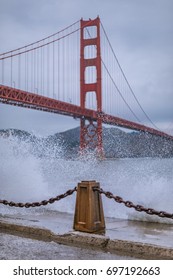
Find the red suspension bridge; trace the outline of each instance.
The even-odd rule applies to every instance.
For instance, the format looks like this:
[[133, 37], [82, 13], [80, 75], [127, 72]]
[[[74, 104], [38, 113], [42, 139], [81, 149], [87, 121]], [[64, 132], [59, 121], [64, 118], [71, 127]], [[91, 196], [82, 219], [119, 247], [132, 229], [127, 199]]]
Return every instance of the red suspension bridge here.
[[[145, 112], [133, 91], [121, 67], [102, 24], [99, 17], [93, 20], [80, 20], [62, 30], [34, 43], [25, 46], [5, 53], [0, 54], [0, 102], [7, 104], [65, 115], [80, 119], [80, 149], [88, 148], [97, 149], [99, 153], [103, 153], [102, 134], [102, 124], [108, 124], [145, 132], [169, 139], [173, 140], [173, 136], [159, 130]], [[149, 126], [140, 121], [145, 119]]]

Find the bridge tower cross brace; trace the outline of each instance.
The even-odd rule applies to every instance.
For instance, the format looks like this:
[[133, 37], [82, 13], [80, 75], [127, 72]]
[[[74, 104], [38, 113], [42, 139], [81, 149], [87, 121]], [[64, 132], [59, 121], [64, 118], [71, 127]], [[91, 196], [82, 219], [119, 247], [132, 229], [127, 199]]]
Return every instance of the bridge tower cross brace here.
[[[100, 116], [102, 111], [102, 87], [101, 80], [102, 82], [101, 71], [101, 59], [100, 36], [100, 18], [98, 17], [93, 20], [85, 20], [81, 19], [80, 24], [81, 29], [80, 40], [80, 105], [82, 109], [86, 109], [86, 95], [95, 93], [97, 106], [98, 118], [95, 122], [91, 119], [87, 120], [83, 117], [80, 124], [80, 147], [81, 151], [88, 149], [92, 149], [92, 150], [96, 149], [97, 153], [101, 156], [103, 155], [102, 127], [102, 120]], [[96, 81], [91, 83], [86, 82], [86, 68], [94, 66], [96, 73], [95, 72]], [[85, 57], [85, 48], [88, 46], [93, 46], [96, 51], [96, 57]], [[87, 28], [91, 27], [95, 27], [96, 31], [96, 35], [94, 38], [85, 35], [88, 33]]]

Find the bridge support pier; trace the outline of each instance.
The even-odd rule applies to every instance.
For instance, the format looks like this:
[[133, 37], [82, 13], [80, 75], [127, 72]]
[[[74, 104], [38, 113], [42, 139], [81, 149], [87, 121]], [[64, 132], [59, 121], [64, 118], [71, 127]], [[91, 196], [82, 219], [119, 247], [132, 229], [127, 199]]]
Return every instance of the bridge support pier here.
[[101, 188], [98, 182], [94, 181], [83, 181], [80, 183], [78, 183], [77, 192], [76, 203], [74, 221], [74, 229], [78, 231], [86, 232], [90, 233], [95, 232], [104, 232], [105, 230], [105, 223], [103, 209], [101, 197], [100, 193], [97, 191], [93, 189], [97, 188]]
[[91, 150], [97, 153], [95, 154], [100, 158], [104, 158], [104, 153], [102, 143], [102, 123], [99, 124], [97, 121], [97, 123], [91, 120], [88, 121], [84, 119], [81, 120], [80, 140], [80, 152], [89, 151]]

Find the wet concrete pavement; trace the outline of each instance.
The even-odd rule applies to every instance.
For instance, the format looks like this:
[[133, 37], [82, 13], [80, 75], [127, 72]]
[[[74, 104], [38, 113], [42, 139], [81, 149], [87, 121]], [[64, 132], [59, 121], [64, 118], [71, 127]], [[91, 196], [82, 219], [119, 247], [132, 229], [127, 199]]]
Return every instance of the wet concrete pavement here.
[[[5, 235], [7, 241], [9, 234], [17, 235], [22, 237], [36, 239], [40, 242], [49, 241], [49, 245], [61, 244], [62, 252], [68, 251], [73, 250], [87, 250], [79, 253], [83, 255], [85, 259], [90, 258], [103, 259], [107, 259], [111, 258], [116, 259], [120, 258], [121, 260], [123, 254], [125, 259], [131, 258], [146, 259], [173, 259], [173, 224], [167, 224], [122, 220], [110, 218], [105, 218], [106, 226], [106, 231], [104, 235], [86, 233], [75, 231], [73, 229], [73, 215], [62, 213], [55, 211], [44, 211], [41, 213], [22, 215], [0, 215], [0, 233], [1, 231], [0, 242]], [[77, 259], [78, 251], [76, 251], [76, 255], [71, 256], [71, 259]], [[63, 257], [64, 253], [59, 255], [58, 259]], [[23, 242], [23, 244], [30, 242], [26, 239]], [[65, 243], [67, 246], [63, 247]], [[53, 253], [52, 256], [56, 257]], [[42, 246], [41, 244], [37, 246]]]
[[127, 259], [129, 260], [134, 258], [127, 256], [126, 258], [124, 255], [112, 253], [101, 250], [94, 248], [85, 248], [66, 245], [56, 243], [52, 241], [48, 242], [30, 239], [17, 236], [9, 234], [0, 233], [0, 260], [46, 260], [92, 260], [122, 260]]

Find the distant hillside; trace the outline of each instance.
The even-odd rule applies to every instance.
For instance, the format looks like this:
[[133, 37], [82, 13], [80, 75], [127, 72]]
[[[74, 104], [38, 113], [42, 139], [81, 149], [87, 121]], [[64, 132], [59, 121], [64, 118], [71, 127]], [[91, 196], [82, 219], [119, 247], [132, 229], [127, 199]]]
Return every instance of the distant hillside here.
[[4, 137], [5, 138], [12, 136], [16, 137], [20, 139], [26, 140], [31, 138], [34, 137], [33, 135], [25, 131], [16, 129], [4, 129], [0, 130], [0, 137]]
[[173, 141], [168, 140], [163, 138], [146, 133], [142, 132], [128, 133], [122, 131], [122, 130], [115, 128], [105, 128], [104, 130], [104, 134], [103, 138], [104, 146], [106, 152], [106, 156], [109, 157], [172, 157], [173, 155]]
[[[173, 141], [168, 140], [160, 137], [145, 133], [141, 132], [137, 132], [127, 133], [117, 128], [107, 128], [103, 127], [103, 141], [105, 156], [109, 158], [114, 158], [119, 157], [117, 158], [132, 157], [173, 157]], [[79, 150], [80, 128], [78, 127], [73, 129], [50, 136], [48, 138], [52, 145], [58, 141], [64, 147], [65, 155], [68, 156], [73, 156], [77, 155]]]
[[[143, 157], [173, 157], [173, 141], [149, 134], [148, 133], [138, 132], [127, 133], [117, 128], [111, 128], [103, 128], [103, 142], [105, 154], [106, 158]], [[21, 141], [29, 141], [33, 143], [32, 148], [32, 152], [40, 156], [50, 156], [54, 152], [54, 156], [73, 157], [78, 156], [79, 146], [79, 142], [80, 128], [78, 127], [73, 129], [63, 132], [52, 135], [45, 138], [39, 138], [25, 131], [17, 130], [16, 129], [0, 130], [0, 137], [10, 137], [10, 135], [17, 138]]]

